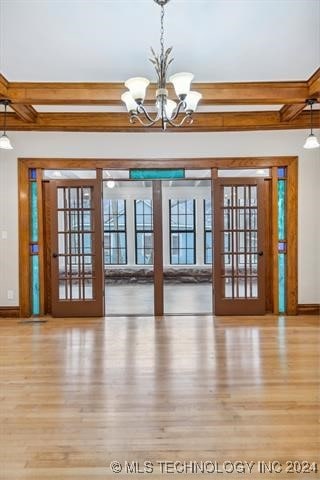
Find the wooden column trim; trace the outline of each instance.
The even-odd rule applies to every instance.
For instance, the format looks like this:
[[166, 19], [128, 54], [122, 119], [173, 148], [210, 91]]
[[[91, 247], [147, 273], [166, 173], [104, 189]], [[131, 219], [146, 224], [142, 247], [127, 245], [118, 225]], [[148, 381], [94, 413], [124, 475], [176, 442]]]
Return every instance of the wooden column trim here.
[[297, 315], [298, 295], [298, 268], [297, 264], [298, 246], [298, 227], [297, 229], [298, 221], [298, 157], [287, 167], [287, 236], [287, 315]]
[[212, 314], [215, 315], [215, 241], [214, 237], [215, 227], [214, 229], [215, 221], [215, 180], [218, 179], [218, 168], [211, 168], [211, 206], [212, 206], [211, 210], [212, 238], [212, 290], [211, 288], [212, 296]]
[[153, 207], [154, 243], [154, 316], [162, 316], [164, 312], [163, 277], [163, 241], [162, 218], [162, 186], [160, 180], [152, 181]]
[[[104, 220], [103, 197], [103, 168], [96, 168], [96, 185], [97, 191], [99, 188], [99, 194], [101, 201], [100, 211], [101, 225], [100, 233], [101, 237], [101, 244], [103, 250], [104, 242]], [[103, 299], [103, 316], [107, 315], [106, 314], [106, 291], [105, 293], [106, 287], [106, 283], [104, 263], [104, 249], [102, 252], [101, 266], [102, 272], [102, 283], [103, 287], [102, 291]]]
[[30, 233], [29, 210], [29, 183], [28, 172], [29, 168], [27, 163], [18, 161], [18, 168], [19, 194], [19, 287], [20, 317], [29, 317], [31, 313], [30, 284], [30, 262], [29, 243]]

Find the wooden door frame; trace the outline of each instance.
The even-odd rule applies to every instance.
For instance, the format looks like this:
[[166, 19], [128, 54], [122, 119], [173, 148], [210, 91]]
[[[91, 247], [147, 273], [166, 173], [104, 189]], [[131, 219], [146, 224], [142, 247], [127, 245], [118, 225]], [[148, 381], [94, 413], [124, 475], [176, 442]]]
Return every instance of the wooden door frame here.
[[287, 315], [297, 315], [298, 283], [298, 254], [297, 250], [298, 228], [298, 156], [268, 156], [266, 157], [241, 157], [193, 158], [139, 159], [55, 158], [18, 158], [19, 232], [19, 259], [20, 317], [29, 317], [31, 313], [30, 284], [30, 230], [29, 207], [29, 168], [37, 168], [38, 198], [40, 285], [40, 314], [44, 314], [44, 306], [45, 302], [43, 290], [44, 280], [44, 249], [43, 226], [42, 185], [42, 174], [44, 169], [105, 169], [156, 168], [215, 169], [271, 168], [272, 198], [272, 217], [271, 221], [272, 239], [272, 282], [273, 313], [278, 314], [278, 249], [277, 226], [278, 219], [277, 204], [277, 167], [287, 167], [287, 205], [291, 205], [287, 210], [287, 280], [286, 284], [287, 302]]

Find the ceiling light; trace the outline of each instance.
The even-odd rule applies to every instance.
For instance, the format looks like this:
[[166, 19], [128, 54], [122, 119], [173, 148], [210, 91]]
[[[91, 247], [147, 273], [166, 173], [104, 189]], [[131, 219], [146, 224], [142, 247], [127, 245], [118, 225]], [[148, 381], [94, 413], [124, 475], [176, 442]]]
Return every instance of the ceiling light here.
[[309, 99], [305, 102], [310, 106], [310, 118], [311, 126], [310, 130], [311, 130], [309, 135], [306, 139], [304, 146], [305, 149], [312, 149], [319, 148], [320, 144], [317, 138], [313, 133], [313, 118], [312, 120], [313, 111], [312, 106], [313, 108], [313, 104], [317, 102], [315, 99]]
[[115, 181], [113, 180], [108, 180], [107, 183], [107, 187], [112, 189], [113, 188], [115, 187]]
[[[180, 127], [185, 123], [193, 123], [192, 115], [196, 108], [202, 96], [199, 92], [190, 91], [191, 83], [194, 77], [193, 73], [184, 72], [175, 74], [169, 77], [169, 81], [173, 84], [178, 100], [178, 104], [168, 98], [167, 77], [167, 71], [174, 58], [170, 58], [172, 47], [164, 50], [164, 7], [170, 0], [154, 0], [161, 8], [160, 52], [157, 56], [151, 47], [152, 57], [150, 59], [156, 71], [158, 79], [155, 102], [156, 110], [156, 114], [152, 117], [143, 105], [146, 95], [147, 88], [150, 82], [147, 78], [141, 77], [136, 77], [128, 79], [124, 85], [129, 89], [121, 96], [121, 100], [126, 104], [127, 109], [130, 114], [130, 123], [136, 123], [138, 120], [142, 126], [149, 127], [159, 123], [163, 131], [169, 125], [175, 127]], [[182, 119], [175, 122], [181, 112], [183, 115]]]
[[13, 149], [12, 145], [9, 138], [6, 133], [6, 125], [7, 111], [7, 107], [9, 103], [9, 101], [7, 100], [2, 100], [4, 101], [0, 101], [0, 103], [4, 105], [5, 108], [4, 113], [4, 122], [3, 133], [1, 137], [0, 138], [0, 148], [10, 150], [8, 149]]

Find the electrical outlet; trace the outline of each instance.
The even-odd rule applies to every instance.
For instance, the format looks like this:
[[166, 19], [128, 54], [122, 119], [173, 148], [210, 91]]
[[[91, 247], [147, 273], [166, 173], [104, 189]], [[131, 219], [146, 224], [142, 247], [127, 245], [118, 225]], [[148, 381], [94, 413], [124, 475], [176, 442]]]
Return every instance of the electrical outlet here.
[[13, 300], [14, 298], [14, 291], [12, 290], [8, 290], [7, 292], [7, 296], [8, 300]]

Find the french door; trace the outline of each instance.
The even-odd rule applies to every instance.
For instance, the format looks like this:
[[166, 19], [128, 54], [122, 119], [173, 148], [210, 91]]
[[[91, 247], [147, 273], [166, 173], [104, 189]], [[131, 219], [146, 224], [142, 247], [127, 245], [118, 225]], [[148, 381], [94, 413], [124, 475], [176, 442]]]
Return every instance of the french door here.
[[103, 278], [101, 219], [101, 185], [95, 180], [60, 180], [50, 182], [51, 212], [51, 241], [52, 315], [56, 317], [89, 316], [103, 316], [104, 310]]
[[[103, 253], [107, 264], [109, 257], [118, 252], [109, 241], [109, 237], [118, 241], [119, 233], [110, 220], [105, 207], [104, 222], [102, 216], [102, 189], [101, 182], [94, 180], [75, 180], [51, 180], [49, 185], [50, 199], [49, 231], [51, 248], [48, 255], [48, 262], [51, 266], [51, 308], [52, 315], [58, 317], [83, 316], [103, 316], [105, 307]], [[214, 180], [212, 197], [214, 278], [213, 285], [214, 315], [253, 315], [264, 314], [266, 309], [265, 286], [265, 269], [264, 180], [256, 178], [233, 178], [219, 177]], [[153, 201], [149, 200], [154, 219], [153, 232], [153, 265], [142, 265], [141, 270], [151, 267], [152, 281], [150, 287], [153, 294], [147, 298], [150, 305], [150, 314], [160, 315], [164, 314], [164, 275], [166, 266], [163, 256], [163, 250], [169, 245], [167, 224], [163, 233], [163, 205], [170, 200], [163, 202], [161, 181], [152, 183]], [[136, 242], [136, 260], [128, 254], [129, 266], [138, 261], [139, 240], [141, 244], [140, 224], [145, 226], [146, 219], [141, 220], [138, 207], [144, 202], [137, 197], [134, 211], [128, 210], [129, 216], [135, 215], [136, 240], [133, 239], [134, 225], [128, 219], [128, 242]], [[112, 301], [117, 302], [120, 314], [123, 305], [130, 300], [127, 295], [122, 299], [118, 298], [121, 292], [118, 282], [113, 288], [109, 280], [106, 287], [107, 301], [106, 314], [110, 313]], [[114, 204], [124, 186], [118, 188], [106, 189], [105, 202]], [[141, 303], [135, 294], [133, 298], [128, 304], [129, 311], [125, 314], [141, 313], [138, 307]], [[112, 274], [119, 276], [119, 270], [111, 266], [106, 269], [107, 279]], [[171, 287], [176, 303], [176, 294], [180, 285]], [[103, 250], [102, 229], [104, 224], [105, 244]], [[140, 285], [140, 290], [144, 292], [149, 285]], [[137, 304], [137, 312], [133, 311], [133, 299]], [[199, 287], [202, 297], [204, 287], [202, 283]], [[139, 285], [128, 285], [133, 288], [139, 291]], [[126, 188], [130, 190], [131, 183], [127, 181]], [[152, 302], [155, 309], [152, 313]], [[196, 224], [198, 229], [201, 221]], [[165, 208], [165, 218], [168, 213]], [[127, 225], [124, 229], [126, 235]]]
[[261, 315], [265, 313], [266, 304], [265, 293], [265, 265], [264, 244], [265, 240], [264, 213], [264, 196], [263, 179], [251, 178], [217, 178], [214, 182], [213, 194], [214, 200], [214, 296], [214, 314], [219, 315]]

